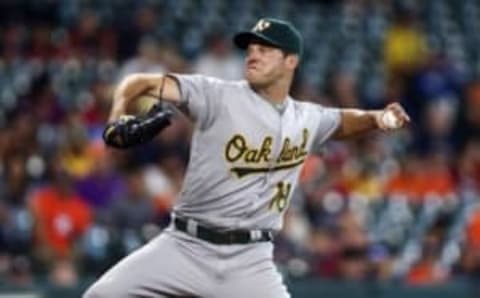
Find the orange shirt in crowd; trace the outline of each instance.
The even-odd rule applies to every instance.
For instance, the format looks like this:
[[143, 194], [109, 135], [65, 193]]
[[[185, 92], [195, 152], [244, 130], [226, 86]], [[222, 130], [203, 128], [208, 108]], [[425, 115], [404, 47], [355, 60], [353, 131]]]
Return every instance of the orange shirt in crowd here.
[[81, 198], [74, 194], [70, 194], [63, 197], [59, 190], [52, 187], [47, 187], [34, 194], [32, 198], [31, 205], [37, 221], [37, 240], [42, 240], [59, 256], [68, 256], [73, 243], [86, 229], [90, 225], [92, 218], [91, 211], [89, 207]]
[[445, 281], [448, 277], [446, 272], [437, 267], [435, 267], [434, 263], [426, 260], [418, 263], [412, 267], [406, 278], [407, 283], [411, 285], [428, 285], [437, 284]]
[[313, 155], [308, 155], [305, 160], [302, 169], [300, 173], [299, 180], [300, 184], [302, 184], [307, 183], [313, 180], [317, 174], [319, 168], [323, 166], [323, 162], [321, 158], [317, 156]]
[[468, 224], [466, 233], [467, 235], [467, 243], [478, 249], [480, 249], [480, 210], [476, 212], [475, 212], [470, 220], [469, 224]]
[[387, 182], [385, 190], [387, 194], [402, 194], [407, 196], [414, 201], [422, 201], [426, 195], [433, 194], [441, 196], [445, 196], [454, 192], [455, 188], [453, 177], [450, 173], [445, 172], [435, 173], [428, 171], [424, 173], [400, 173]]

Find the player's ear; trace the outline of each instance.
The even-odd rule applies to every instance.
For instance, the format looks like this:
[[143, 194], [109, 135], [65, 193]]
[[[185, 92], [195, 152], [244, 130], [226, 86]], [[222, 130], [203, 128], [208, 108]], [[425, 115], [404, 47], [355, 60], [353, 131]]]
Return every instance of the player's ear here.
[[298, 55], [294, 54], [288, 54], [286, 57], [285, 61], [287, 68], [293, 70], [297, 67], [299, 63], [299, 59]]

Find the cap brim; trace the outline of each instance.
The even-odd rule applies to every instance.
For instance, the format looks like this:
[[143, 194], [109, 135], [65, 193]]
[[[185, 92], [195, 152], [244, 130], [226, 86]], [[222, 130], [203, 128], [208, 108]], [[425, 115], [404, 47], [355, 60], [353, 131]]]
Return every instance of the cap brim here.
[[255, 42], [253, 41], [258, 42], [267, 45], [276, 47], [280, 47], [280, 46], [265, 36], [259, 33], [252, 32], [246, 31], [248, 32], [241, 32], [235, 35], [233, 39], [234, 43], [238, 48], [242, 49], [246, 49], [250, 43]]

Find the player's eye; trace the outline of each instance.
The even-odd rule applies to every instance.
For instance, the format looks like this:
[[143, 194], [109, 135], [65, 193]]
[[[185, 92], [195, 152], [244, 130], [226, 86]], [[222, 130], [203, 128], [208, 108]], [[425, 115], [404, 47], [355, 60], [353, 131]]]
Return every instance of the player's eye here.
[[267, 54], [272, 52], [276, 49], [275, 48], [267, 45], [261, 45], [259, 48], [259, 52], [262, 54]]

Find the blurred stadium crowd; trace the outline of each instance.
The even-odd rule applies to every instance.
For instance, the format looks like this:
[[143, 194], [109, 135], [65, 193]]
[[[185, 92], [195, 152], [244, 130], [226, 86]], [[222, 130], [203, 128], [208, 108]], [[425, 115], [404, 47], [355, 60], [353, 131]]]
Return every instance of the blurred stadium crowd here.
[[295, 98], [341, 107], [379, 108], [392, 101], [400, 101], [412, 116], [413, 122], [410, 129], [389, 135], [373, 134], [364, 139], [329, 144], [321, 153], [308, 159], [285, 219], [285, 228], [277, 238], [276, 261], [287, 276], [299, 278], [306, 276], [346, 280], [398, 280], [411, 284], [435, 284], [458, 278], [480, 280], [480, 2], [475, 0], [384, 1], [379, 0], [335, 1], [158, 0], [90, 1], [7, 0], [0, 3], [0, 282], [27, 287], [43, 279], [57, 285], [74, 285], [84, 276], [95, 276], [155, 235], [168, 224], [170, 208], [179, 189], [188, 160], [190, 124], [182, 115], [152, 143], [127, 152], [106, 150], [100, 138], [108, 115], [113, 87], [125, 75], [135, 72], [197, 72], [228, 79], [242, 78], [242, 56], [230, 46], [230, 37], [236, 30], [250, 28], [261, 15], [285, 18], [296, 24], [305, 37], [306, 50], [293, 90]]

